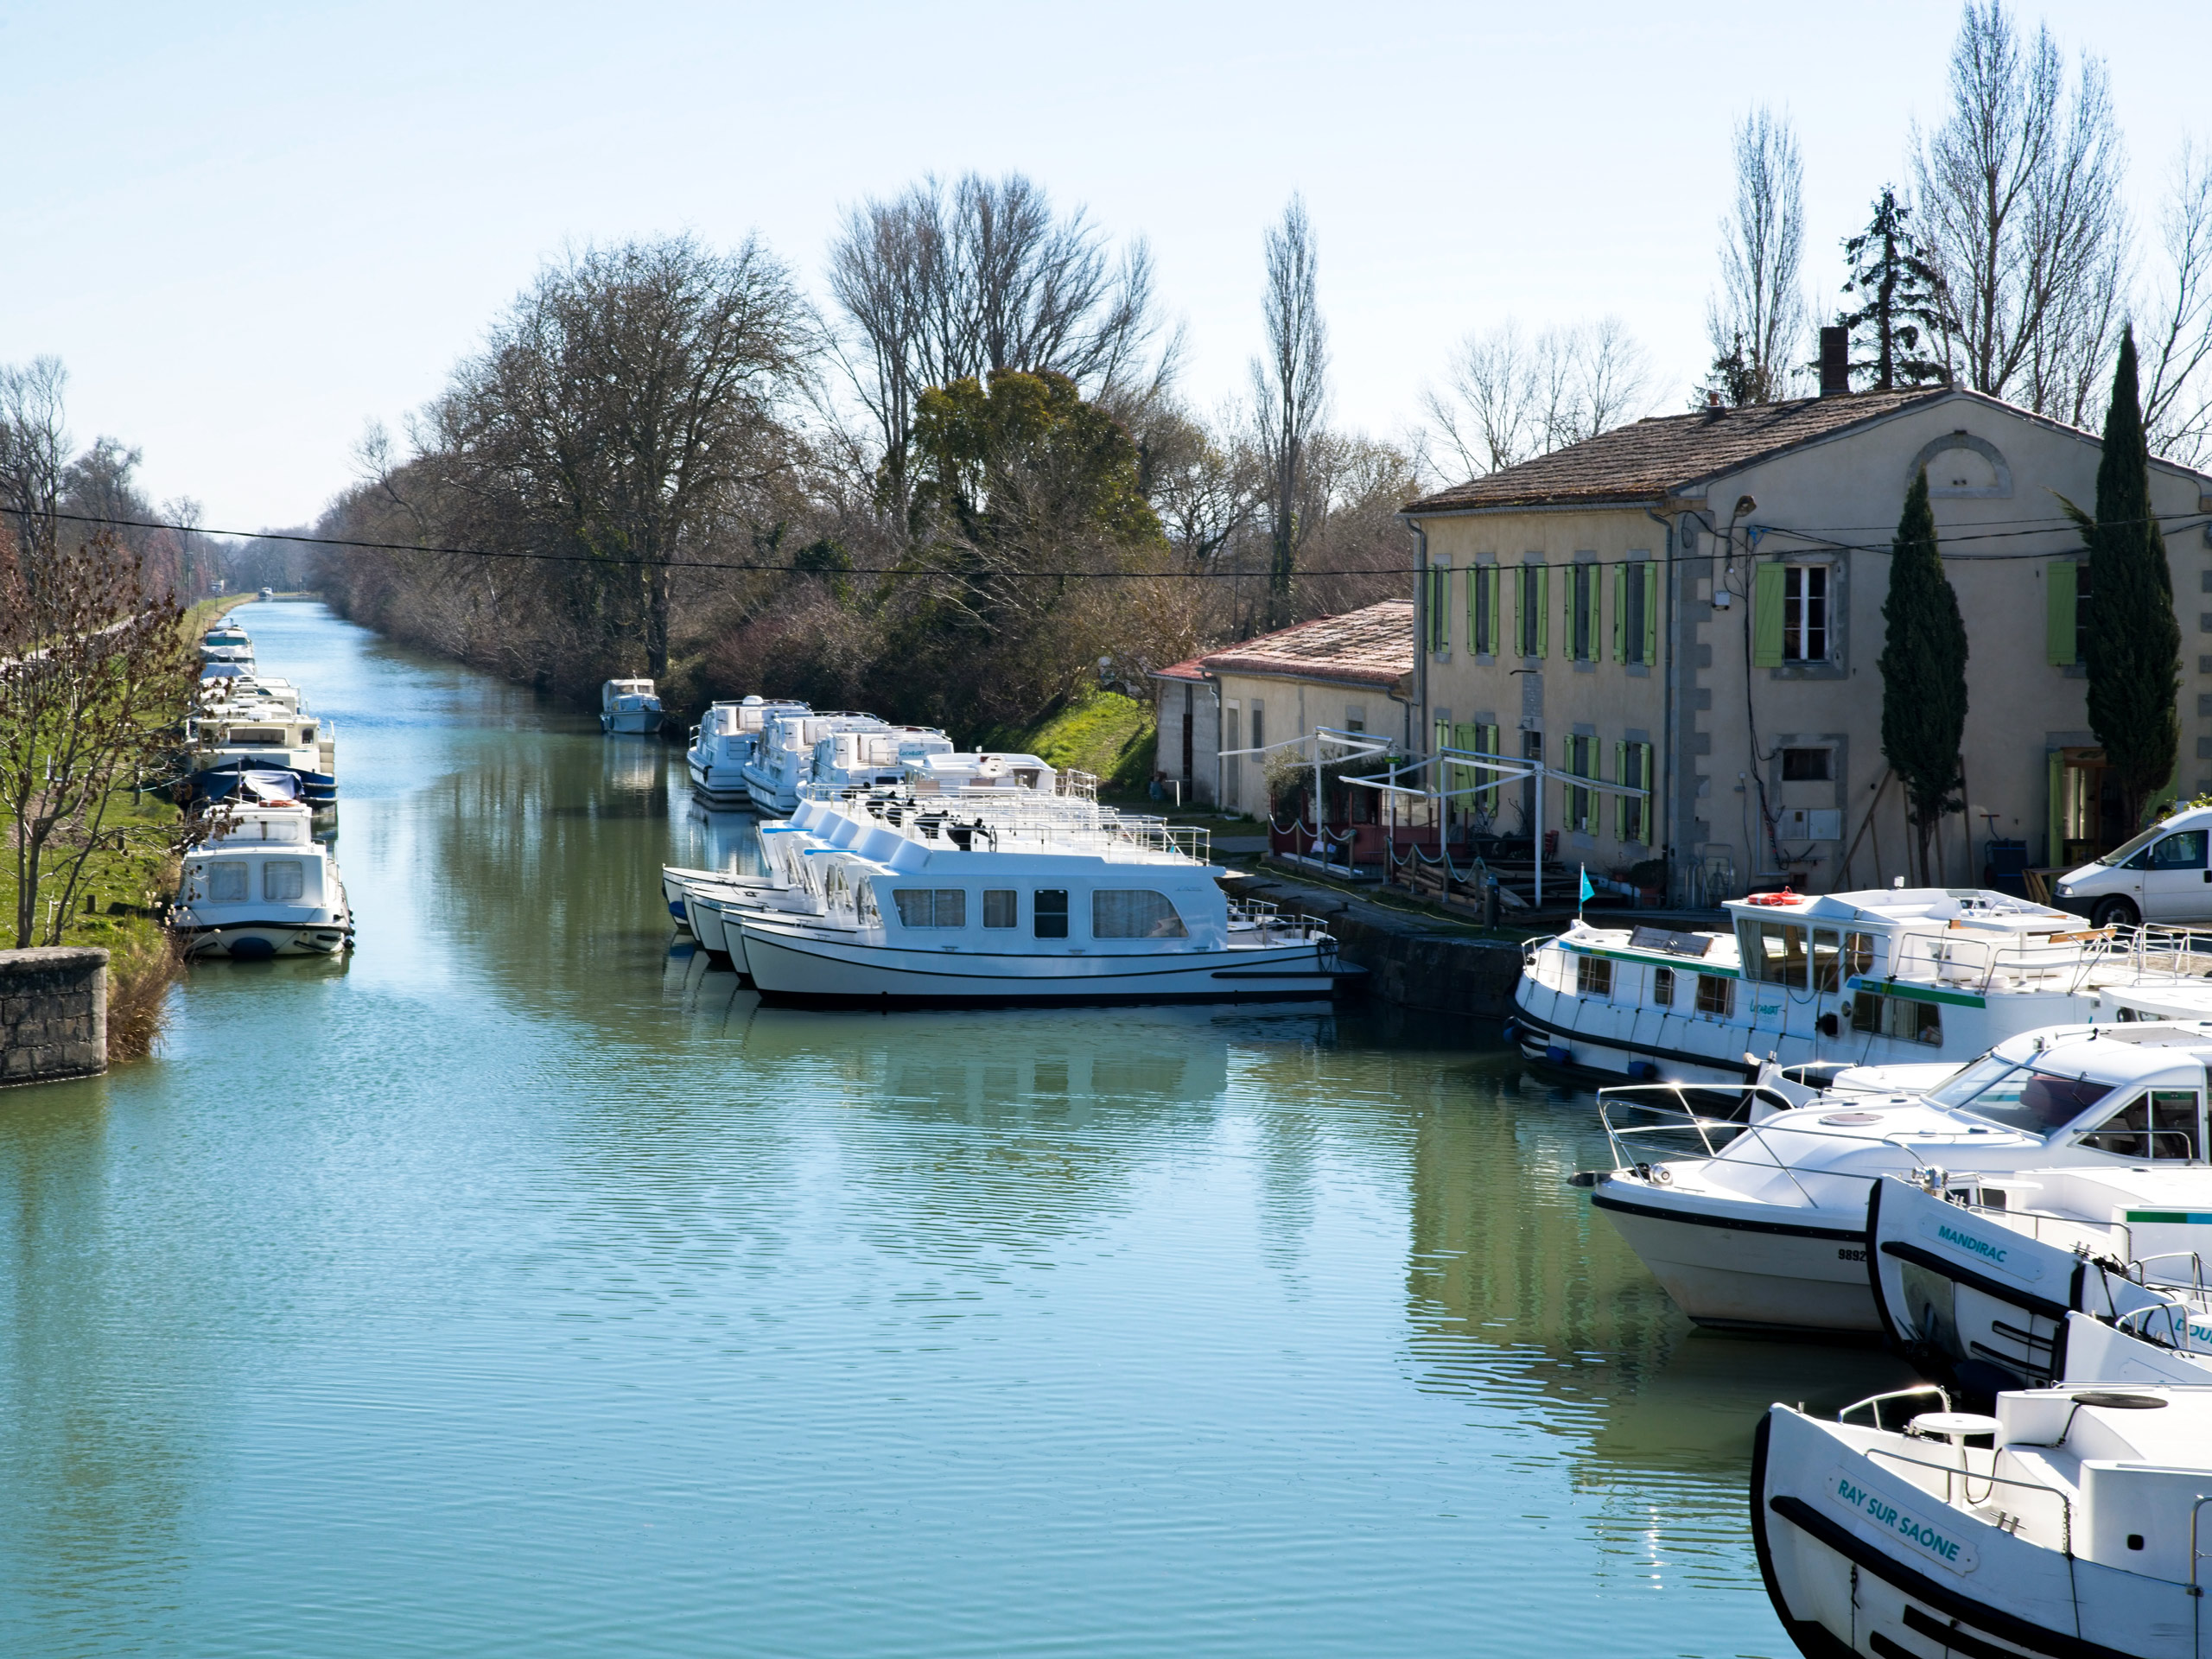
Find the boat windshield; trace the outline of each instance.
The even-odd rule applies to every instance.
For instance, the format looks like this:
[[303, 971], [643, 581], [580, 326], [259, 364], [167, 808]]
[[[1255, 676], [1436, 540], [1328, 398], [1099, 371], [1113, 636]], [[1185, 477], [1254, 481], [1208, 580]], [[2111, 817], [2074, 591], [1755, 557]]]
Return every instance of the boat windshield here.
[[2044, 1136], [2067, 1125], [2116, 1090], [2117, 1085], [2088, 1077], [2069, 1077], [1990, 1056], [1966, 1068], [1929, 1093], [1928, 1099], [1940, 1106], [1967, 1110], [1994, 1124]]
[[2096, 859], [2094, 862], [2100, 865], [2115, 867], [2122, 866], [2136, 854], [2167, 831], [2169, 824], [2162, 823], [2144, 831]]

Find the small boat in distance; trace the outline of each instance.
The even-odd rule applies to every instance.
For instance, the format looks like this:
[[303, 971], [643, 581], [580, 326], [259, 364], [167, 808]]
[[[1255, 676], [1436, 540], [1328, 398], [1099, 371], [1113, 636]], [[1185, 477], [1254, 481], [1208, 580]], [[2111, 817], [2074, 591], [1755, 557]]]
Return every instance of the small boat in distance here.
[[664, 712], [652, 678], [611, 679], [602, 685], [601, 721], [603, 734], [651, 734], [660, 730]]
[[265, 601], [273, 600], [275, 596], [275, 591], [272, 588], [264, 586], [258, 590], [257, 598], [261, 601]]

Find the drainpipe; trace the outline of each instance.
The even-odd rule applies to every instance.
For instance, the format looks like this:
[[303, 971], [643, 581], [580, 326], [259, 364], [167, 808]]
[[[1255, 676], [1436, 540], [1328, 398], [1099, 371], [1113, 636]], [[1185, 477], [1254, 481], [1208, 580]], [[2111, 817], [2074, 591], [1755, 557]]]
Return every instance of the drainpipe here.
[[[1414, 577], [1415, 619], [1415, 677], [1414, 697], [1418, 703], [1420, 724], [1425, 734], [1429, 730], [1426, 609], [1429, 589], [1427, 531], [1419, 520], [1400, 514], [1400, 520], [1416, 536], [1418, 545]], [[1443, 830], [1441, 804], [1439, 800], [1436, 825], [1441, 851]], [[1409, 728], [1414, 718], [1414, 704], [1408, 702], [1406, 716]], [[1414, 752], [1410, 728], [1405, 738], [1408, 753]]]
[[[1666, 765], [1654, 767], [1655, 777], [1662, 777], [1667, 810], [1656, 822], [1663, 826], [1662, 855], [1668, 861], [1667, 895], [1670, 905], [1675, 901], [1673, 834], [1676, 826], [1672, 817], [1672, 789], [1677, 738], [1674, 725], [1675, 697], [1676, 654], [1674, 628], [1676, 585], [1678, 577], [1675, 557], [1675, 528], [1674, 521], [1645, 506], [1646, 517], [1661, 524], [1665, 534], [1666, 556], [1663, 609], [1664, 619], [1660, 632], [1667, 661], [1662, 671], [1662, 729], [1667, 748]], [[1656, 810], [1655, 803], [1646, 801], [1647, 812]]]

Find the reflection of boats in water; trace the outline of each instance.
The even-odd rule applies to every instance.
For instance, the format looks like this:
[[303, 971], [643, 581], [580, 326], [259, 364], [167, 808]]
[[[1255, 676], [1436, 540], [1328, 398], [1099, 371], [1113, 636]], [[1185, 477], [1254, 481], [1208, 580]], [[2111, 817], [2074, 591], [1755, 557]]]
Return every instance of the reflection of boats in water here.
[[613, 789], [629, 791], [645, 791], [657, 789], [662, 782], [665, 759], [665, 747], [652, 738], [637, 735], [616, 735], [603, 746], [601, 774], [604, 783]]

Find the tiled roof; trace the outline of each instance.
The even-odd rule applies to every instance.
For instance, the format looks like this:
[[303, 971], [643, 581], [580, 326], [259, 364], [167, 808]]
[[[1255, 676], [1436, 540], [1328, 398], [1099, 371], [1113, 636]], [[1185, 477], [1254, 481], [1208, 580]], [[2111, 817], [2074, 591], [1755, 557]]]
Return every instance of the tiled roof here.
[[1197, 659], [1205, 671], [1323, 679], [1389, 688], [1412, 671], [1414, 665], [1414, 607], [1410, 600], [1390, 600], [1343, 614], [1323, 618], [1246, 640]]
[[1187, 682], [1198, 682], [1204, 679], [1204, 658], [1193, 658], [1153, 671], [1151, 677]]
[[1859, 423], [1955, 394], [1948, 387], [1885, 392], [1865, 392], [1643, 419], [1526, 462], [1450, 487], [1411, 503], [1404, 511], [1417, 514], [1471, 508], [1650, 501], [1713, 476]]

